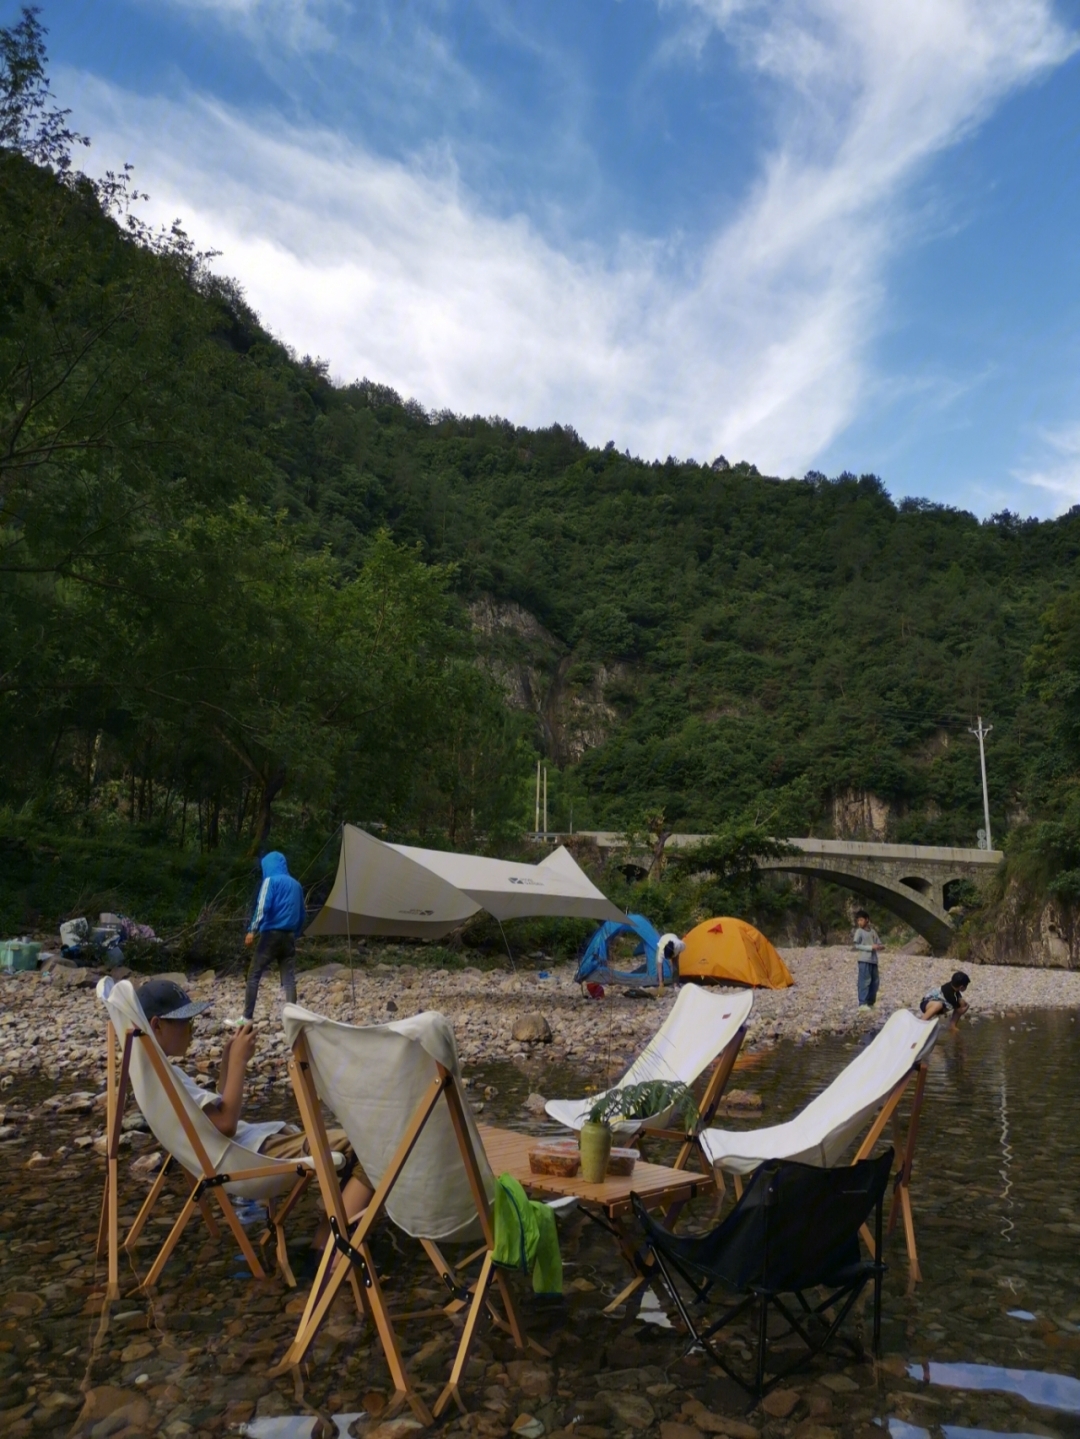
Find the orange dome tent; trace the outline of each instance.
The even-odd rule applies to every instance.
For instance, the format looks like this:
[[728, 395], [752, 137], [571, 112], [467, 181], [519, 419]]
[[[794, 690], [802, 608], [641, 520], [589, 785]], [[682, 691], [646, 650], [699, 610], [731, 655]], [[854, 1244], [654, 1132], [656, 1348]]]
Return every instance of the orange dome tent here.
[[794, 979], [775, 948], [755, 927], [737, 918], [719, 917], [706, 920], [685, 935], [685, 947], [678, 956], [680, 979], [701, 978], [776, 989], [794, 985]]

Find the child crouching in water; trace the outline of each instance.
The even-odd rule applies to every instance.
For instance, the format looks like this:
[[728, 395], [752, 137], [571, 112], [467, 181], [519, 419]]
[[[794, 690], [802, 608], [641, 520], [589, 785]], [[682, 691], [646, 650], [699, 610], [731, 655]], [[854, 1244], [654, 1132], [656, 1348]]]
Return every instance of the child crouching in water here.
[[941, 1016], [949, 1015], [954, 1025], [970, 1007], [963, 996], [970, 983], [970, 978], [964, 971], [956, 971], [948, 982], [927, 992], [920, 1002], [920, 1011], [923, 1018], [927, 1020]]

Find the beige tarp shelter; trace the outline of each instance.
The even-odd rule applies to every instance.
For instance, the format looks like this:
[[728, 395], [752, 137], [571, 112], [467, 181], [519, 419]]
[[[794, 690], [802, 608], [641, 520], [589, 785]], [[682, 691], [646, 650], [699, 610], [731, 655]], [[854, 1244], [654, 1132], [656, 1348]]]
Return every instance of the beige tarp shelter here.
[[623, 914], [592, 883], [563, 846], [539, 864], [534, 865], [384, 843], [354, 826], [345, 824], [336, 880], [325, 905], [306, 932], [310, 935], [373, 935], [437, 940], [484, 908], [500, 921], [524, 917], [570, 917], [620, 920]]

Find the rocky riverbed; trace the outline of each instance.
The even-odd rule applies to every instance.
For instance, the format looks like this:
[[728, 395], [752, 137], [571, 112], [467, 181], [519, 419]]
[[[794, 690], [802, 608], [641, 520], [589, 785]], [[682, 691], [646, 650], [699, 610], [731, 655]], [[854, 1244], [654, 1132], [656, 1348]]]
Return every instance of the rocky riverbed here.
[[[791, 1376], [759, 1407], [699, 1354], [690, 1354], [659, 1288], [608, 1316], [602, 1311], [625, 1282], [626, 1270], [611, 1236], [577, 1212], [558, 1221], [567, 1293], [561, 1301], [534, 1297], [527, 1281], [511, 1280], [527, 1330], [548, 1353], [516, 1354], [508, 1338], [483, 1320], [462, 1385], [468, 1414], [452, 1414], [434, 1431], [486, 1439], [879, 1439], [928, 1439], [931, 1432], [969, 1439], [984, 1433], [1080, 1436], [1080, 1280], [1074, 1251], [1080, 1220], [1068, 1180], [1080, 1157], [1080, 1114], [1073, 1079], [1080, 1036], [1071, 1014], [1020, 1010], [998, 994], [1009, 1014], [946, 1034], [935, 1053], [912, 1194], [925, 1280], [911, 1290], [902, 1239], [887, 1250], [883, 1361], [877, 1364], [837, 1354]], [[308, 1196], [288, 1228], [300, 1289], [288, 1290], [278, 1275], [253, 1282], [228, 1238], [213, 1239], [193, 1220], [152, 1297], [134, 1291], [184, 1200], [179, 1176], [166, 1182], [155, 1217], [132, 1255], [122, 1257], [122, 1300], [105, 1302], [103, 1264], [94, 1254], [103, 1165], [95, 1144], [104, 1123], [90, 1059], [83, 1059], [85, 1079], [8, 1071], [0, 1103], [6, 1110], [0, 1149], [0, 1434], [95, 1439], [202, 1439], [246, 1432], [256, 1439], [325, 1439], [348, 1432], [364, 1439], [414, 1439], [408, 1416], [386, 1421], [387, 1373], [378, 1345], [343, 1298], [331, 1312], [301, 1373], [272, 1379], [267, 1370], [285, 1351], [305, 1300], [304, 1249], [317, 1214]], [[475, 1033], [460, 989], [455, 1014], [462, 1041], [488, 1057], [466, 1065], [471, 1095], [488, 1120], [535, 1132], [544, 1126], [528, 1096], [597, 1074], [603, 1053], [575, 1062], [547, 1058], [568, 1036], [558, 1006], [529, 1004], [545, 981], [528, 981], [488, 1009], [502, 1059], [489, 1035]], [[852, 1056], [858, 1034], [822, 1035], [817, 1043], [800, 1043], [762, 1043], [748, 1076], [769, 1123], [795, 1110]], [[395, 1307], [430, 1308], [442, 1294], [417, 1246], [385, 1224], [375, 1234], [375, 1257]], [[460, 1327], [432, 1317], [398, 1326], [406, 1362], [429, 1404], [444, 1383]], [[121, 1228], [126, 1228], [146, 1193], [156, 1148], [131, 1109], [121, 1163]], [[275, 1076], [276, 1050], [268, 1037], [253, 1082], [252, 1112], [287, 1112], [292, 1102]], [[553, 1041], [523, 1048], [511, 1038], [514, 1014], [548, 1015]], [[302, 979], [301, 995], [316, 1007], [345, 1006], [351, 996], [331, 977]], [[12, 981], [7, 994], [37, 995], [37, 1013], [51, 1020], [61, 989], [34, 981]], [[381, 982], [403, 1013], [425, 1001], [393, 973], [357, 983]], [[699, 1227], [713, 1222], [715, 1199], [693, 1200], [682, 1221]], [[746, 1326], [730, 1342], [728, 1359], [746, 1364], [752, 1336]], [[614, 1016], [642, 1010], [655, 1022], [656, 1005], [627, 999], [611, 1005]], [[211, 1071], [217, 1035], [208, 1033], [193, 1064]], [[74, 984], [68, 1021], [83, 1013], [88, 995]], [[603, 1006], [576, 1003], [592, 1024]], [[991, 984], [982, 970], [975, 983], [985, 1000]], [[69, 1059], [79, 1061], [78, 1041], [69, 1036]], [[865, 1310], [852, 1327], [868, 1333]]]
[[[321, 1013], [361, 1025], [405, 1017], [429, 1008], [443, 1011], [454, 1026], [461, 1058], [467, 1064], [520, 1059], [543, 1052], [544, 1061], [585, 1069], [602, 1079], [610, 1069], [620, 1071], [651, 1037], [674, 1001], [674, 992], [627, 998], [627, 986], [609, 986], [604, 1000], [586, 1000], [573, 980], [573, 966], [553, 966], [545, 979], [536, 971], [433, 970], [401, 961], [400, 954], [388, 949], [396, 962], [370, 961], [351, 972], [338, 963], [300, 972], [299, 1002]], [[786, 1037], [804, 1041], [823, 1035], [863, 1031], [876, 1026], [898, 1007], [916, 1007], [923, 992], [951, 974], [951, 961], [886, 952], [881, 963], [881, 992], [873, 1014], [858, 1013], [854, 959], [846, 946], [784, 950], [783, 955], [797, 983], [784, 991], [756, 991], [746, 1046], [750, 1050]], [[93, 970], [59, 969], [0, 977], [0, 1087], [24, 1073], [101, 1084], [104, 1074], [104, 1016], [93, 989], [97, 976]], [[969, 994], [973, 1019], [1019, 1009], [1080, 1008], [1080, 972], [1000, 966], [974, 966]], [[197, 1024], [190, 1059], [196, 1071], [211, 1075], [220, 1054], [225, 1018], [241, 1013], [243, 980], [209, 972], [176, 976], [195, 998], [213, 999], [213, 1008]], [[252, 1072], [253, 1098], [268, 1094], [283, 1077], [287, 1057], [279, 1017], [282, 997], [274, 976], [263, 981], [257, 1016], [261, 1042]]]

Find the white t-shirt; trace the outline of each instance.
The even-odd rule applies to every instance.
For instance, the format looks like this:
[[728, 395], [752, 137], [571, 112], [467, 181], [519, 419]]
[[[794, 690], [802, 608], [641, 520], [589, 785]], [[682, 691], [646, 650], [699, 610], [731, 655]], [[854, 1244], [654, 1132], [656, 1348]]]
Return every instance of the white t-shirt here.
[[676, 962], [679, 955], [685, 948], [685, 943], [678, 935], [669, 932], [660, 936], [657, 946], [658, 963], [664, 959], [666, 947], [670, 942], [673, 946], [672, 960]]
[[[270, 1136], [279, 1133], [286, 1128], [286, 1122], [282, 1120], [253, 1123], [239, 1119], [233, 1140], [244, 1147], [257, 1152]], [[203, 1109], [220, 1102], [220, 1097], [217, 1093], [204, 1089], [178, 1065], [173, 1065], [173, 1071], [196, 1104]]]

